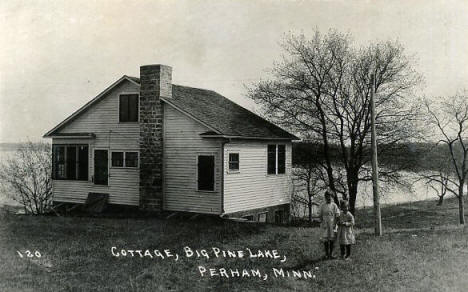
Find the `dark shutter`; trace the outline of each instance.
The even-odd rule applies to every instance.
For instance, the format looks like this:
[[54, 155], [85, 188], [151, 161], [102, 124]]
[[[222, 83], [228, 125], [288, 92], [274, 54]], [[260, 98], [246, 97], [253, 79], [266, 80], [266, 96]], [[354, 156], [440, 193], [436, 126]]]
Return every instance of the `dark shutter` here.
[[198, 190], [213, 191], [214, 191], [214, 156], [210, 155], [211, 156], [205, 155], [201, 155], [199, 156], [198, 157]]
[[278, 145], [278, 174], [284, 174], [285, 172], [285, 162], [286, 158], [285, 145]]
[[73, 180], [77, 179], [76, 178], [77, 160], [76, 158], [77, 154], [76, 150], [76, 146], [67, 146], [66, 159], [66, 179]]
[[120, 95], [119, 110], [119, 121], [122, 122], [127, 122], [129, 118], [128, 114], [129, 100], [128, 95]]
[[78, 179], [81, 180], [88, 180], [89, 157], [88, 146], [78, 146]]
[[132, 95], [128, 95], [128, 121], [131, 122], [137, 122], [138, 120], [138, 95], [134, 94]]
[[270, 174], [276, 174], [276, 145], [268, 145], [268, 151], [267, 149], [268, 154], [267, 161], [267, 173]]

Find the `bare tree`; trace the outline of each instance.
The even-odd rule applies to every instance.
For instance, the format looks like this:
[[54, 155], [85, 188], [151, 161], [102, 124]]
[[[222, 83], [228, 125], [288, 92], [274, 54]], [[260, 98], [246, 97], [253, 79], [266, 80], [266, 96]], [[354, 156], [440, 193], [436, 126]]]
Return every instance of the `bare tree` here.
[[[283, 46], [287, 56], [273, 67], [271, 80], [261, 81], [250, 90], [250, 97], [262, 106], [265, 116], [281, 125], [298, 133], [302, 138], [317, 141], [323, 146], [324, 160], [322, 164], [326, 174], [327, 185], [334, 191], [349, 199], [351, 212], [354, 212], [359, 182], [370, 180], [369, 172], [370, 166], [370, 93], [373, 85], [376, 93], [376, 122], [380, 154], [389, 154], [400, 143], [414, 138], [416, 136], [414, 122], [417, 116], [418, 108], [410, 97], [412, 90], [420, 81], [420, 77], [413, 69], [410, 61], [399, 44], [392, 42], [376, 43], [359, 49], [354, 48], [350, 36], [331, 31], [324, 35], [316, 32], [310, 40], [301, 35], [293, 35], [286, 39]], [[392, 181], [398, 181], [399, 177], [398, 169], [382, 168], [380, 176]], [[339, 147], [338, 163], [333, 161], [331, 147]], [[345, 175], [341, 188], [338, 178], [342, 170]], [[375, 76], [375, 85], [371, 84], [371, 75]]]
[[441, 149], [437, 144], [427, 149], [427, 153], [421, 157], [425, 160], [431, 160], [433, 167], [430, 169], [423, 169], [417, 172], [417, 178], [414, 182], [424, 182], [427, 186], [433, 190], [438, 198], [437, 205], [442, 207], [444, 199], [447, 194], [447, 188], [452, 186], [450, 178], [453, 178], [455, 174], [454, 174], [451, 160], [446, 149]]
[[50, 205], [50, 201], [52, 194], [51, 167], [51, 148], [50, 144], [44, 143], [35, 143], [29, 142], [20, 146], [14, 155], [0, 164], [0, 186], [10, 197], [22, 205], [26, 213], [37, 214], [41, 214], [47, 211]]
[[468, 96], [465, 94], [459, 94], [445, 99], [439, 97], [438, 101], [432, 101], [426, 100], [425, 104], [428, 114], [428, 122], [435, 127], [440, 137], [438, 142], [446, 145], [449, 155], [452, 170], [454, 173], [454, 179], [448, 175], [445, 180], [434, 177], [433, 180], [445, 186], [446, 190], [458, 197], [459, 207], [459, 224], [465, 224], [464, 213], [464, 188], [468, 175]]
[[[292, 146], [295, 153], [293, 160], [294, 167], [293, 172], [294, 184], [298, 186], [293, 198], [293, 202], [307, 207], [309, 220], [311, 223], [312, 219], [312, 212], [313, 198], [318, 194], [328, 188], [324, 183], [326, 174], [325, 174], [320, 164], [323, 156], [321, 152], [320, 145], [312, 143], [298, 143]], [[306, 191], [306, 197], [302, 194], [302, 190]]]
[[294, 202], [307, 206], [308, 212], [308, 217], [310, 222], [312, 222], [313, 213], [312, 210], [312, 206], [314, 201], [314, 197], [327, 189], [328, 188], [324, 185], [320, 183], [324, 181], [323, 178], [323, 174], [322, 169], [316, 166], [309, 164], [304, 164], [304, 165], [293, 170], [293, 177], [300, 181], [299, 185], [303, 187], [306, 191], [306, 196], [308, 197], [301, 196], [298, 192], [294, 194]]

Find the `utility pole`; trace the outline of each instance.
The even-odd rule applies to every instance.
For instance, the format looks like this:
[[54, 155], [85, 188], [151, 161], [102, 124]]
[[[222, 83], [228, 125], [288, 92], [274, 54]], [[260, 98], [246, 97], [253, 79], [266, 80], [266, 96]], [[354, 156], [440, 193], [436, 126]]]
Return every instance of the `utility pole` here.
[[380, 201], [379, 197], [378, 176], [378, 170], [377, 147], [376, 137], [375, 116], [375, 103], [374, 98], [375, 92], [375, 79], [373, 73], [371, 76], [371, 90], [370, 94], [371, 108], [371, 138], [372, 142], [371, 146], [372, 152], [372, 170], [373, 192], [374, 213], [375, 227], [375, 236], [382, 236], [382, 225], [381, 220]]

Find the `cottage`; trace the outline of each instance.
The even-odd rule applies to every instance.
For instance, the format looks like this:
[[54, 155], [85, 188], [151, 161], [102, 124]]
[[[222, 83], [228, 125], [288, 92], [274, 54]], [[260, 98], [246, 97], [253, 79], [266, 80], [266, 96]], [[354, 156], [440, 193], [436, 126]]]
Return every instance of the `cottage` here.
[[172, 68], [164, 65], [148, 65], [140, 67], [140, 77], [123, 76], [43, 136], [52, 139], [53, 149], [53, 198], [54, 202], [84, 203], [91, 194], [106, 194], [109, 203], [136, 206], [142, 209], [192, 212], [233, 216], [241, 216], [260, 221], [284, 221], [289, 212], [291, 181], [291, 143], [296, 137], [213, 91], [172, 84]]

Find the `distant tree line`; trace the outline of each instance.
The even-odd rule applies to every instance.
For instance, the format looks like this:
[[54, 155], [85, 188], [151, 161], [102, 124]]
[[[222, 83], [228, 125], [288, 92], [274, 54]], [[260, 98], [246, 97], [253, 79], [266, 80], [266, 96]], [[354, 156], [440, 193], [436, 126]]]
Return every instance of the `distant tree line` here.
[[[440, 169], [441, 165], [445, 165], [450, 156], [450, 154], [445, 145], [425, 142], [410, 142], [393, 145], [392, 151], [384, 152], [379, 155], [379, 166], [383, 168], [396, 169], [403, 171], [419, 172], [436, 171]], [[293, 167], [302, 167], [313, 164], [318, 165], [325, 162], [325, 155], [323, 149], [323, 145], [315, 142], [298, 142], [293, 143], [292, 154], [292, 159]], [[334, 145], [330, 145], [329, 150], [332, 163], [339, 163], [341, 155], [341, 147]], [[448, 169], [449, 172], [453, 172], [453, 170]], [[364, 152], [369, 154], [369, 151]]]

